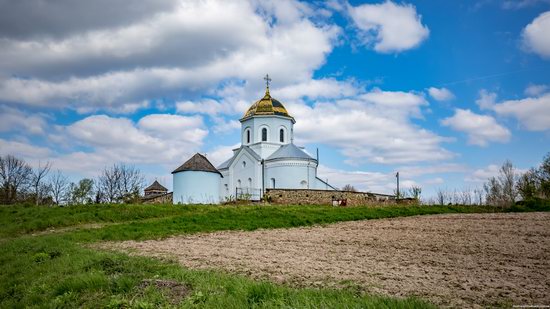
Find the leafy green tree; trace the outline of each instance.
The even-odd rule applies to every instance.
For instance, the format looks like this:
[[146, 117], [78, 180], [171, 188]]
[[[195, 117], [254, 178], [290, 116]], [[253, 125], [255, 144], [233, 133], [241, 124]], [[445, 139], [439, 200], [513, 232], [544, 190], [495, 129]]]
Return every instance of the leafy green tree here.
[[538, 172], [535, 168], [531, 168], [531, 169], [520, 176], [517, 183], [517, 188], [519, 193], [523, 200], [527, 200], [535, 198], [538, 194], [541, 188], [540, 183]]
[[93, 202], [93, 190], [94, 182], [92, 179], [84, 178], [79, 181], [78, 184], [71, 183], [69, 191], [71, 204], [88, 204]]

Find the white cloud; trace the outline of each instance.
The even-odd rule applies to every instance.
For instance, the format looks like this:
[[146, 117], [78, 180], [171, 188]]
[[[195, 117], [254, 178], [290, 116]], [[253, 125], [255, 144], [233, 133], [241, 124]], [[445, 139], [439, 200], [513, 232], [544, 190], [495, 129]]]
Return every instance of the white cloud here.
[[347, 171], [328, 167], [324, 165], [320, 165], [318, 169], [318, 177], [325, 181], [327, 180], [332, 185], [341, 188], [348, 184], [352, 184], [358, 191], [372, 192], [386, 194], [392, 194], [396, 186], [395, 175], [393, 172], [391, 173], [367, 172], [363, 171]]
[[233, 149], [239, 148], [242, 145], [239, 143], [236, 144], [227, 146], [219, 146], [206, 153], [206, 155], [209, 160], [214, 166], [218, 166], [222, 163], [231, 158], [233, 154]]
[[304, 82], [286, 86], [281, 88], [275, 88], [272, 93], [276, 93], [278, 98], [286, 100], [293, 100], [305, 97], [312, 99], [327, 98], [336, 98], [347, 97], [356, 95], [358, 91], [352, 81], [341, 81], [331, 78], [324, 78], [322, 79], [312, 79]]
[[499, 172], [500, 167], [498, 165], [492, 164], [484, 168], [478, 169], [473, 172], [469, 175], [466, 176], [465, 180], [469, 182], [473, 182], [480, 183], [486, 182], [489, 178], [497, 176]]
[[35, 114], [29, 115], [17, 109], [8, 107], [6, 106], [0, 105], [0, 132], [18, 132], [23, 131], [32, 134], [40, 135], [44, 134], [47, 126], [47, 122], [44, 116], [39, 114]]
[[485, 146], [490, 142], [507, 142], [510, 138], [511, 134], [509, 130], [498, 124], [494, 118], [490, 116], [476, 114], [468, 109], [455, 109], [455, 113], [453, 116], [446, 118], [441, 121], [442, 125], [450, 127], [455, 130], [466, 133], [468, 136], [468, 143], [481, 146]]
[[492, 109], [492, 108], [496, 101], [497, 95], [496, 93], [490, 92], [484, 89], [479, 90], [479, 97], [476, 101], [476, 103], [480, 108], [481, 109]]
[[136, 123], [129, 119], [122, 117], [116, 118], [103, 115], [96, 115], [87, 117], [67, 126], [58, 126], [55, 141], [61, 145], [70, 146], [68, 150], [63, 153], [53, 153], [49, 156], [57, 166], [66, 171], [81, 173], [87, 175], [96, 174], [104, 166], [119, 162], [146, 165], [155, 165], [157, 169], [166, 169], [167, 172], [200, 150], [204, 139], [208, 133], [200, 116], [191, 117], [167, 114], [151, 114], [140, 119]]
[[268, 3], [240, 1], [239, 2], [211, 1], [180, 1], [176, 9], [136, 19], [131, 23], [114, 28], [94, 29], [81, 33], [70, 33], [61, 37], [49, 36], [0, 39], [0, 71], [9, 72], [0, 78], [0, 101], [22, 104], [52, 107], [69, 107], [84, 111], [103, 109], [125, 112], [133, 112], [147, 102], [160, 97], [178, 99], [184, 94], [202, 94], [222, 81], [234, 79], [249, 81], [250, 85], [257, 88], [261, 83], [261, 76], [268, 72], [275, 77], [280, 87], [308, 80], [315, 69], [322, 65], [340, 33], [340, 27], [326, 23], [315, 24], [312, 20], [315, 13], [308, 5], [294, 1]]
[[342, 99], [330, 101], [321, 101], [312, 106], [297, 102], [287, 105], [288, 110], [297, 120], [295, 127], [295, 135], [297, 143], [323, 143], [335, 147], [348, 158], [346, 162], [356, 164], [366, 161], [381, 163], [403, 163], [446, 159], [452, 157], [451, 153], [441, 147], [441, 143], [447, 140], [427, 130], [421, 128], [411, 123], [410, 117], [420, 117], [420, 107], [428, 104], [423, 96], [410, 92], [392, 92], [375, 89], [373, 91], [359, 95], [352, 99]]
[[430, 87], [428, 90], [429, 95], [433, 98], [438, 101], [447, 101], [451, 100], [455, 98], [454, 94], [449, 90], [446, 88], [440, 88]]
[[349, 13], [359, 31], [360, 37], [363, 43], [369, 46], [374, 45], [374, 50], [384, 53], [399, 52], [417, 47], [423, 41], [429, 36], [429, 29], [421, 21], [421, 16], [416, 12], [416, 8], [410, 4], [397, 4], [391, 1], [385, 1], [384, 3], [378, 4], [365, 4], [354, 7], [350, 5], [348, 8]]
[[548, 85], [541, 85], [531, 84], [525, 89], [524, 93], [529, 96], [537, 96], [544, 93], [549, 89]]
[[522, 125], [529, 130], [534, 131], [541, 131], [550, 130], [550, 93], [548, 93], [539, 97], [533, 97], [516, 100], [505, 101], [494, 105], [493, 109], [498, 114], [504, 116], [511, 116], [517, 118]]
[[48, 148], [39, 146], [32, 145], [28, 143], [17, 141], [13, 141], [7, 140], [0, 138], [0, 155], [13, 155], [18, 157], [22, 157], [28, 159], [34, 159], [38, 160], [40, 159], [45, 160], [50, 156], [52, 152]]
[[541, 14], [537, 17], [529, 24], [524, 28], [522, 35], [525, 48], [529, 51], [535, 53], [544, 58], [550, 58], [550, 37], [548, 34], [550, 27], [550, 10]]

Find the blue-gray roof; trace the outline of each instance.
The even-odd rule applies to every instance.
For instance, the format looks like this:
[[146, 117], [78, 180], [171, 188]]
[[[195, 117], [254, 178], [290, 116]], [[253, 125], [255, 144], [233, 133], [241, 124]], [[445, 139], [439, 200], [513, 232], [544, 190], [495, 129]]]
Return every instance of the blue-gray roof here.
[[266, 159], [268, 160], [281, 159], [296, 159], [311, 160], [315, 160], [302, 150], [292, 143], [283, 146], [276, 151], [270, 156]]

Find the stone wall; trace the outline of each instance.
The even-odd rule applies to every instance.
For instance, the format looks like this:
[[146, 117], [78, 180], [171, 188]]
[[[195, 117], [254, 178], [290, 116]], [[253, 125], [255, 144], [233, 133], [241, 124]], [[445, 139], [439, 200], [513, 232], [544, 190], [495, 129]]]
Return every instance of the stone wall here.
[[173, 194], [172, 192], [168, 192], [170, 193], [154, 195], [150, 195], [141, 198], [142, 203], [147, 204], [172, 204]]
[[403, 199], [396, 201], [395, 196], [364, 192], [340, 191], [314, 190], [312, 189], [266, 189], [265, 197], [270, 203], [277, 204], [281, 204], [304, 205], [308, 204], [315, 205], [353, 206], [367, 205], [380, 206], [394, 204], [414, 204], [415, 199]]

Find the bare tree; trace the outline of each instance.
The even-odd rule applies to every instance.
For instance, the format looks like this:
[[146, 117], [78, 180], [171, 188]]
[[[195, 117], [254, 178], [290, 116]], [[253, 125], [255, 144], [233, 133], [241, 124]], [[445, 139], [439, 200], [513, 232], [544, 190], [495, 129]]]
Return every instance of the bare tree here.
[[43, 196], [47, 193], [48, 189], [44, 182], [45, 179], [51, 168], [51, 162], [46, 162], [43, 166], [40, 162], [37, 168], [32, 170], [31, 179], [30, 177], [31, 182], [31, 186], [35, 201], [35, 205], [39, 205], [42, 201]]
[[440, 188], [439, 188], [436, 193], [436, 202], [440, 205], [444, 205], [446, 204], [448, 199], [449, 199], [449, 196], [447, 192]]
[[1, 191], [0, 193], [1, 203], [10, 204], [17, 200], [17, 196], [23, 188], [24, 186], [28, 185], [32, 170], [30, 166], [22, 160], [10, 155], [5, 156], [0, 156], [0, 177]]
[[354, 186], [350, 184], [346, 184], [342, 189], [342, 191], [350, 191], [355, 192], [357, 191]]
[[129, 202], [135, 201], [139, 196], [144, 183], [144, 178], [140, 171], [133, 166], [122, 164], [116, 164], [111, 167], [104, 169], [102, 173], [98, 178], [97, 185], [99, 194], [105, 201], [110, 203]]
[[483, 205], [483, 190], [479, 188], [476, 187], [473, 191], [473, 193], [475, 201], [474, 203], [477, 203], [477, 205]]
[[460, 204], [465, 205], [471, 205], [472, 203], [472, 193], [470, 189], [468, 188], [466, 188], [460, 192]]
[[65, 201], [68, 193], [69, 186], [69, 182], [67, 177], [59, 170], [52, 174], [49, 180], [49, 186], [51, 195], [53, 200], [56, 205], [59, 205]]
[[500, 169], [498, 178], [501, 184], [502, 188], [503, 197], [507, 205], [511, 205], [515, 202], [518, 195], [516, 184], [516, 179], [517, 179], [516, 175], [515, 170], [512, 164], [509, 160], [506, 160]]
[[421, 187], [417, 186], [412, 186], [409, 190], [409, 195], [413, 198], [417, 200], [420, 200], [422, 190]]

